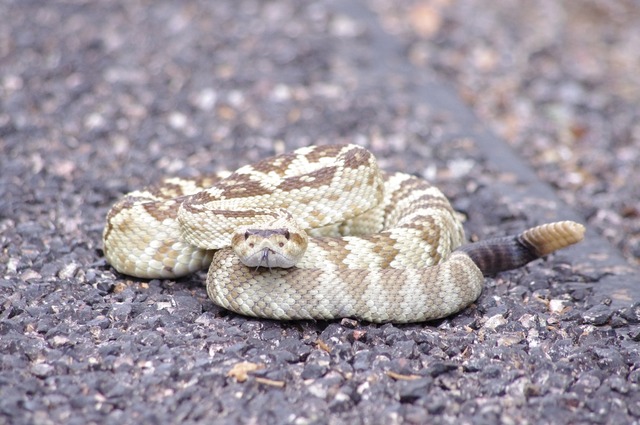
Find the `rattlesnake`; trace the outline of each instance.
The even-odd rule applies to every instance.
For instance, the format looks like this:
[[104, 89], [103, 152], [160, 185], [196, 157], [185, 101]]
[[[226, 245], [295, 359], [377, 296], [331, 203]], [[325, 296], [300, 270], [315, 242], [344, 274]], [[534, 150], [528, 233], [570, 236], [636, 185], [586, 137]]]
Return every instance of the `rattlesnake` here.
[[207, 292], [214, 303], [241, 314], [274, 319], [327, 319], [351, 317], [373, 322], [416, 322], [445, 317], [462, 309], [476, 300], [481, 292], [485, 275], [522, 266], [530, 261], [582, 240], [585, 227], [572, 221], [551, 223], [532, 228], [519, 235], [464, 245], [464, 233], [459, 216], [442, 193], [424, 180], [402, 173], [390, 173], [379, 170], [374, 156], [364, 148], [353, 145], [335, 145], [304, 148], [243, 167], [234, 172], [193, 180], [169, 179], [154, 187], [128, 194], [109, 211], [103, 236], [105, 257], [118, 272], [142, 278], [173, 278], [183, 276], [210, 265], [207, 280]]

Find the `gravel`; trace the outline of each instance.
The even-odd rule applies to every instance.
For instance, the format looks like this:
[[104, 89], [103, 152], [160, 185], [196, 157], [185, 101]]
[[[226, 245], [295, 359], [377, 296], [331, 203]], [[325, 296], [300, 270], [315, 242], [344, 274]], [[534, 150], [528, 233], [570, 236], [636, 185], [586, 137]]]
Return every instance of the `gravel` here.
[[[585, 174], [604, 147], [596, 133], [571, 141], [560, 157], [540, 162], [559, 128], [533, 116], [506, 135], [503, 119], [492, 116], [494, 75], [504, 73], [520, 87], [522, 80], [544, 93], [548, 79], [532, 70], [510, 74], [498, 65], [463, 85], [475, 73], [466, 63], [446, 60], [465, 53], [457, 46], [476, 43], [480, 30], [489, 53], [508, 51], [522, 38], [504, 35], [521, 28], [497, 7], [478, 10], [453, 2], [436, 11], [443, 20], [428, 34], [428, 13], [417, 21], [404, 12], [430, 3], [278, 1], [192, 1], [30, 2], [14, 0], [0, 3], [0, 265], [0, 424], [222, 423], [229, 424], [560, 423], [640, 423], [640, 297], [632, 245], [619, 236], [634, 233], [634, 188], [616, 184], [622, 153], [598, 164], [610, 179], [580, 181], [570, 172], [557, 172], [579, 165]], [[279, 322], [244, 318], [215, 306], [206, 297], [203, 272], [181, 280], [139, 280], [116, 274], [105, 261], [101, 249], [101, 234], [107, 209], [123, 194], [167, 175], [189, 176], [237, 166], [307, 144], [357, 142], [375, 151], [383, 167], [418, 174], [437, 183], [466, 217], [467, 233], [472, 239], [511, 233], [544, 221], [566, 218], [588, 220], [590, 231], [584, 244], [488, 280], [481, 298], [457, 316], [421, 325], [373, 325], [348, 319], [329, 322]], [[547, 90], [557, 106], [575, 111], [587, 98], [610, 100], [606, 83], [584, 98], [583, 81], [575, 78], [576, 67], [558, 69], [562, 90]], [[606, 107], [591, 109], [592, 122], [629, 121], [626, 106], [621, 115]], [[606, 231], [599, 217], [627, 217], [621, 230]], [[631, 28], [620, 25], [606, 33], [617, 47]], [[480, 123], [455, 93], [454, 86], [488, 123]], [[518, 155], [488, 130], [489, 126], [513, 143]], [[527, 91], [504, 97], [507, 110]], [[551, 186], [542, 182], [519, 155], [527, 159]]]

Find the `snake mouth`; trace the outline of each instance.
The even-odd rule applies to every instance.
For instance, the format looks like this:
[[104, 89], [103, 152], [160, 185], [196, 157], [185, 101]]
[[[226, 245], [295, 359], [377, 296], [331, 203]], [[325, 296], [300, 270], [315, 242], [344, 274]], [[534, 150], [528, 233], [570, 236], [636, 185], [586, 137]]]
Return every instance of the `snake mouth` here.
[[266, 265], [262, 266], [268, 268], [271, 272], [271, 267], [269, 263], [269, 256], [270, 254], [275, 255], [276, 253], [275, 251], [269, 248], [265, 247], [262, 251], [262, 253], [259, 265], [256, 268], [256, 272], [262, 265], [264, 261], [264, 263]]
[[265, 247], [246, 258], [240, 260], [248, 267], [253, 268], [257, 272], [262, 268], [271, 271], [275, 268], [279, 268], [284, 269], [293, 267], [296, 262], [282, 252], [277, 251], [269, 247]]

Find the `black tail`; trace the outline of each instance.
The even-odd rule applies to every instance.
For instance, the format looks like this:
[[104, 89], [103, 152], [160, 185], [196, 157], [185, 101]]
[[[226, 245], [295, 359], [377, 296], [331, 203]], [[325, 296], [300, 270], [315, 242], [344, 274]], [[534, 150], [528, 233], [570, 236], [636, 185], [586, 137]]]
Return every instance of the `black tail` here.
[[584, 238], [585, 229], [583, 225], [570, 221], [550, 223], [528, 229], [519, 235], [495, 238], [461, 246], [456, 250], [466, 253], [480, 269], [485, 276], [494, 274], [503, 271], [517, 268], [557, 250], [579, 242]]

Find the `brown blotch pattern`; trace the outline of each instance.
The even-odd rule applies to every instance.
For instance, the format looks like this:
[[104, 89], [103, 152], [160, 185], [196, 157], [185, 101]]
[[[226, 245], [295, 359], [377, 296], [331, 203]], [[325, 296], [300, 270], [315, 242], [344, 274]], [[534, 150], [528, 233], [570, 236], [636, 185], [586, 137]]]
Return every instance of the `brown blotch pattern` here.
[[275, 173], [278, 175], [283, 175], [285, 170], [300, 156], [293, 153], [286, 154], [280, 155], [274, 158], [259, 161], [251, 166], [255, 171], [266, 174], [271, 173]]
[[318, 162], [321, 158], [334, 157], [338, 157], [340, 152], [345, 148], [345, 146], [335, 145], [329, 145], [325, 146], [321, 146], [317, 147], [310, 152], [306, 155], [307, 159], [310, 163]]
[[331, 238], [323, 237], [314, 239], [314, 243], [322, 248], [326, 257], [331, 264], [335, 264], [343, 268], [347, 267], [345, 261], [350, 252], [346, 248], [349, 242], [341, 238]]
[[159, 222], [161, 222], [168, 218], [173, 218], [177, 217], [177, 211], [180, 203], [176, 203], [173, 205], [169, 205], [164, 203], [158, 202], [147, 203], [141, 204], [141, 207], [151, 216]]
[[222, 175], [212, 175], [208, 176], [204, 176], [198, 177], [194, 179], [195, 185], [203, 189], [207, 189], [216, 184], [223, 179]]
[[331, 183], [337, 171], [337, 167], [333, 166], [329, 166], [300, 176], [289, 177], [284, 179], [281, 184], [278, 185], [277, 189], [287, 192], [305, 187], [314, 188], [320, 188]]
[[363, 149], [353, 149], [347, 150], [344, 156], [344, 167], [346, 168], [357, 169], [362, 166], [369, 166], [372, 160], [372, 156], [369, 152], [362, 148]]
[[392, 244], [377, 243], [373, 245], [373, 251], [382, 261], [378, 262], [379, 267], [383, 268], [387, 268], [391, 267], [391, 263], [396, 257], [399, 253], [399, 250]]
[[252, 179], [250, 175], [244, 174], [232, 174], [229, 178], [222, 181], [216, 186], [222, 190], [220, 195], [220, 199], [230, 199], [252, 197], [263, 196], [272, 194], [273, 192], [272, 188], [267, 187], [259, 181]]

